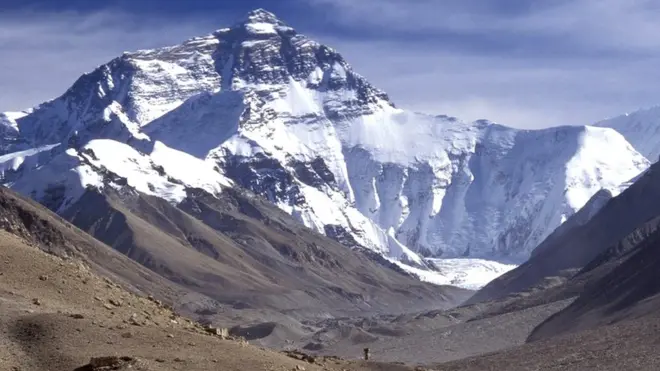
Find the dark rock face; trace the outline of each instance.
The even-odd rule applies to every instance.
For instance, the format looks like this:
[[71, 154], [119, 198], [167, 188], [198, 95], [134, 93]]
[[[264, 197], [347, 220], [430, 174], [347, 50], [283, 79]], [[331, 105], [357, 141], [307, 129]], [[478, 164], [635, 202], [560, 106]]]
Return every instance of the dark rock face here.
[[80, 367], [73, 371], [104, 371], [125, 369], [129, 369], [137, 362], [134, 358], [126, 356], [119, 357], [115, 356], [104, 356], [98, 357], [91, 358], [90, 362], [86, 365]]
[[55, 211], [59, 209], [62, 205], [64, 201], [65, 193], [65, 188], [63, 185], [55, 184], [45, 189], [44, 194], [40, 202], [45, 206], [51, 210]]
[[57, 245], [62, 246], [66, 245], [64, 235], [51, 225], [48, 219], [33, 212], [32, 208], [37, 205], [32, 205], [26, 200], [21, 199], [12, 192], [0, 186], [0, 229], [2, 229], [31, 241], [35, 242], [46, 250], [53, 245]]
[[333, 188], [337, 187], [334, 175], [328, 168], [325, 162], [322, 158], [318, 157], [309, 163], [298, 161], [293, 159], [289, 162], [289, 166], [292, 167], [295, 172], [297, 178], [304, 183], [313, 187], [320, 187], [327, 185]]
[[236, 156], [230, 158], [225, 167], [226, 174], [235, 181], [242, 187], [264, 197], [272, 202], [285, 202], [291, 205], [302, 205], [305, 201], [304, 197], [295, 181], [294, 177], [276, 160], [260, 154], [251, 158], [243, 158]]
[[327, 236], [339, 242], [343, 245], [352, 248], [361, 247], [354, 238], [343, 226], [335, 225], [324, 225], [326, 237]]
[[293, 309], [299, 304], [314, 311], [352, 311], [356, 306], [386, 311], [401, 305], [415, 305], [443, 306], [448, 297], [454, 305], [465, 296], [466, 290], [436, 286], [420, 282], [374, 252], [350, 249], [297, 223], [292, 217], [261, 198], [243, 190], [229, 189], [216, 197], [200, 189], [189, 189], [187, 199], [175, 206], [159, 198], [136, 193], [127, 187], [125, 192], [107, 188], [103, 193], [91, 190], [63, 214], [73, 223], [120, 252], [157, 274], [200, 295], [205, 295], [223, 306], [230, 305], [239, 310], [235, 303], [245, 303], [246, 307], [277, 311]]

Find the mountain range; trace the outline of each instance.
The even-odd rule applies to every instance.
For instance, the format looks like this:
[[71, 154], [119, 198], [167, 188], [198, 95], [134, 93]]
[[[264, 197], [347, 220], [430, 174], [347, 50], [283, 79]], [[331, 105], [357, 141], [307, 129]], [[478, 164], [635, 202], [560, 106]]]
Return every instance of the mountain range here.
[[[396, 107], [389, 97], [355, 72], [336, 50], [305, 37], [267, 11], [257, 9], [232, 26], [170, 47], [126, 53], [80, 77], [63, 95], [26, 111], [0, 114], [0, 240], [0, 364], [27, 370], [180, 369], [226, 369], [399, 370], [659, 369], [656, 353], [660, 260], [660, 164], [651, 164], [660, 154], [657, 137], [659, 108], [652, 108], [598, 122], [591, 126], [564, 126], [538, 130], [519, 130], [487, 121], [465, 122], [453, 117], [412, 112]], [[335, 357], [361, 358], [366, 347], [376, 363]], [[127, 356], [97, 358], [110, 352]], [[259, 350], [246, 342], [272, 348]]]
[[523, 262], [531, 251], [602, 188], [616, 196], [625, 183], [649, 167], [649, 161], [612, 128], [567, 126], [538, 130], [517, 130], [484, 120], [468, 123], [452, 117], [416, 113], [397, 108], [387, 95], [354, 71], [338, 52], [301, 34], [265, 10], [255, 10], [232, 26], [170, 47], [126, 53], [80, 77], [63, 95], [27, 111], [0, 114], [0, 178], [3, 184], [42, 203], [63, 216], [89, 191], [102, 192], [127, 187], [177, 206], [184, 201], [192, 189], [201, 189], [218, 198], [226, 189], [239, 187], [266, 199], [308, 227], [351, 248], [368, 248], [399, 264], [425, 269], [434, 268], [424, 257], [472, 257]]

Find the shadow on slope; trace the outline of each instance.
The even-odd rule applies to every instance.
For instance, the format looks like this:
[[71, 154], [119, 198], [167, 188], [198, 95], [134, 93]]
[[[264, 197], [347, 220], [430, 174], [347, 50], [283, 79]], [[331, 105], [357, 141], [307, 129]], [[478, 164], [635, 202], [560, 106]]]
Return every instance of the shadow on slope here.
[[456, 288], [431, 285], [379, 264], [366, 254], [345, 247], [302, 226], [287, 214], [257, 197], [232, 189], [227, 189], [217, 198], [201, 190], [189, 190], [187, 198], [176, 207], [161, 199], [129, 191], [107, 191], [103, 194], [90, 190], [62, 216], [102, 241], [153, 271], [173, 282], [212, 299], [203, 309], [203, 313], [220, 315], [228, 309], [252, 309], [261, 321], [269, 321], [260, 310], [269, 310], [297, 318], [323, 318], [334, 315], [408, 311], [455, 306], [466, 297], [469, 291]]
[[607, 255], [594, 262], [592, 266], [586, 267], [584, 274], [591, 274], [605, 266], [609, 267], [609, 271], [604, 276], [585, 288], [584, 292], [568, 307], [552, 316], [536, 328], [530, 336], [530, 341], [546, 338], [560, 334], [569, 333], [626, 320], [649, 316], [657, 317], [657, 312], [660, 307], [660, 243], [659, 217], [650, 222], [655, 227], [655, 231], [642, 241], [633, 249], [625, 252], [615, 260], [608, 257], [617, 255], [617, 251], [608, 251]]
[[6, 188], [0, 186], [0, 229], [21, 237], [32, 244], [51, 254], [65, 258], [77, 258], [88, 264], [96, 271], [102, 275], [111, 277], [126, 287], [138, 292], [153, 294], [160, 297], [164, 300], [173, 301], [183, 288], [164, 279], [105, 245], [73, 225], [67, 222], [41, 205]]

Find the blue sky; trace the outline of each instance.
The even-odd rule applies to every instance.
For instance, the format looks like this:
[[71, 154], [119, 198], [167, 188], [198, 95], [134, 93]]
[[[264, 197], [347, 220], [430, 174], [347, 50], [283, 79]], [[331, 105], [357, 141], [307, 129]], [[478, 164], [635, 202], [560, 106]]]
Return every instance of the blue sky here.
[[169, 45], [229, 25], [252, 9], [261, 7], [271, 11], [297, 30], [339, 50], [358, 72], [389, 94], [397, 105], [424, 112], [452, 115], [469, 120], [484, 118], [515, 127], [534, 128], [568, 124], [588, 124], [600, 119], [660, 103], [660, 21], [660, 0], [274, 0], [126, 0], [104, 1], [72, 0], [0, 0], [0, 111], [23, 109], [59, 95], [79, 76], [125, 51]]

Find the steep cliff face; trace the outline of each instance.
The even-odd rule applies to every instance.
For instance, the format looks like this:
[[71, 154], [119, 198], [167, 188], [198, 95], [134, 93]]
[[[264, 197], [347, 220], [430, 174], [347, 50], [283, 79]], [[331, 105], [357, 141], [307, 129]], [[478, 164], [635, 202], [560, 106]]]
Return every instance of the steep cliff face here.
[[468, 123], [449, 117], [418, 114], [396, 108], [389, 98], [352, 69], [339, 53], [300, 34], [266, 11], [256, 10], [233, 26], [171, 47], [127, 53], [81, 77], [65, 94], [26, 113], [0, 119], [0, 131], [2, 135], [0, 171], [4, 183], [62, 212], [81, 196], [88, 185], [101, 188], [125, 183], [146, 194], [159, 196], [173, 203], [182, 202], [187, 188], [201, 188], [217, 196], [224, 187], [241, 186], [267, 199], [309, 227], [352, 247], [365, 246], [393, 259], [424, 267], [423, 255], [527, 258], [532, 249], [603, 187], [617, 194], [620, 185], [648, 167], [648, 161], [612, 129], [587, 127], [562, 127], [536, 131], [522, 131], [483, 121]]
[[[591, 266], [591, 269], [609, 259], [613, 259], [656, 231], [658, 225], [657, 218], [660, 212], [660, 164], [656, 163], [639, 176], [622, 186], [622, 192], [614, 198], [606, 191], [598, 192], [586, 205], [558, 228], [535, 249], [527, 262], [493, 280], [475, 294], [468, 302], [473, 303], [498, 299], [543, 285], [543, 281], [549, 277], [567, 276], [572, 278], [576, 271]], [[608, 248], [613, 250], [607, 254]]]

